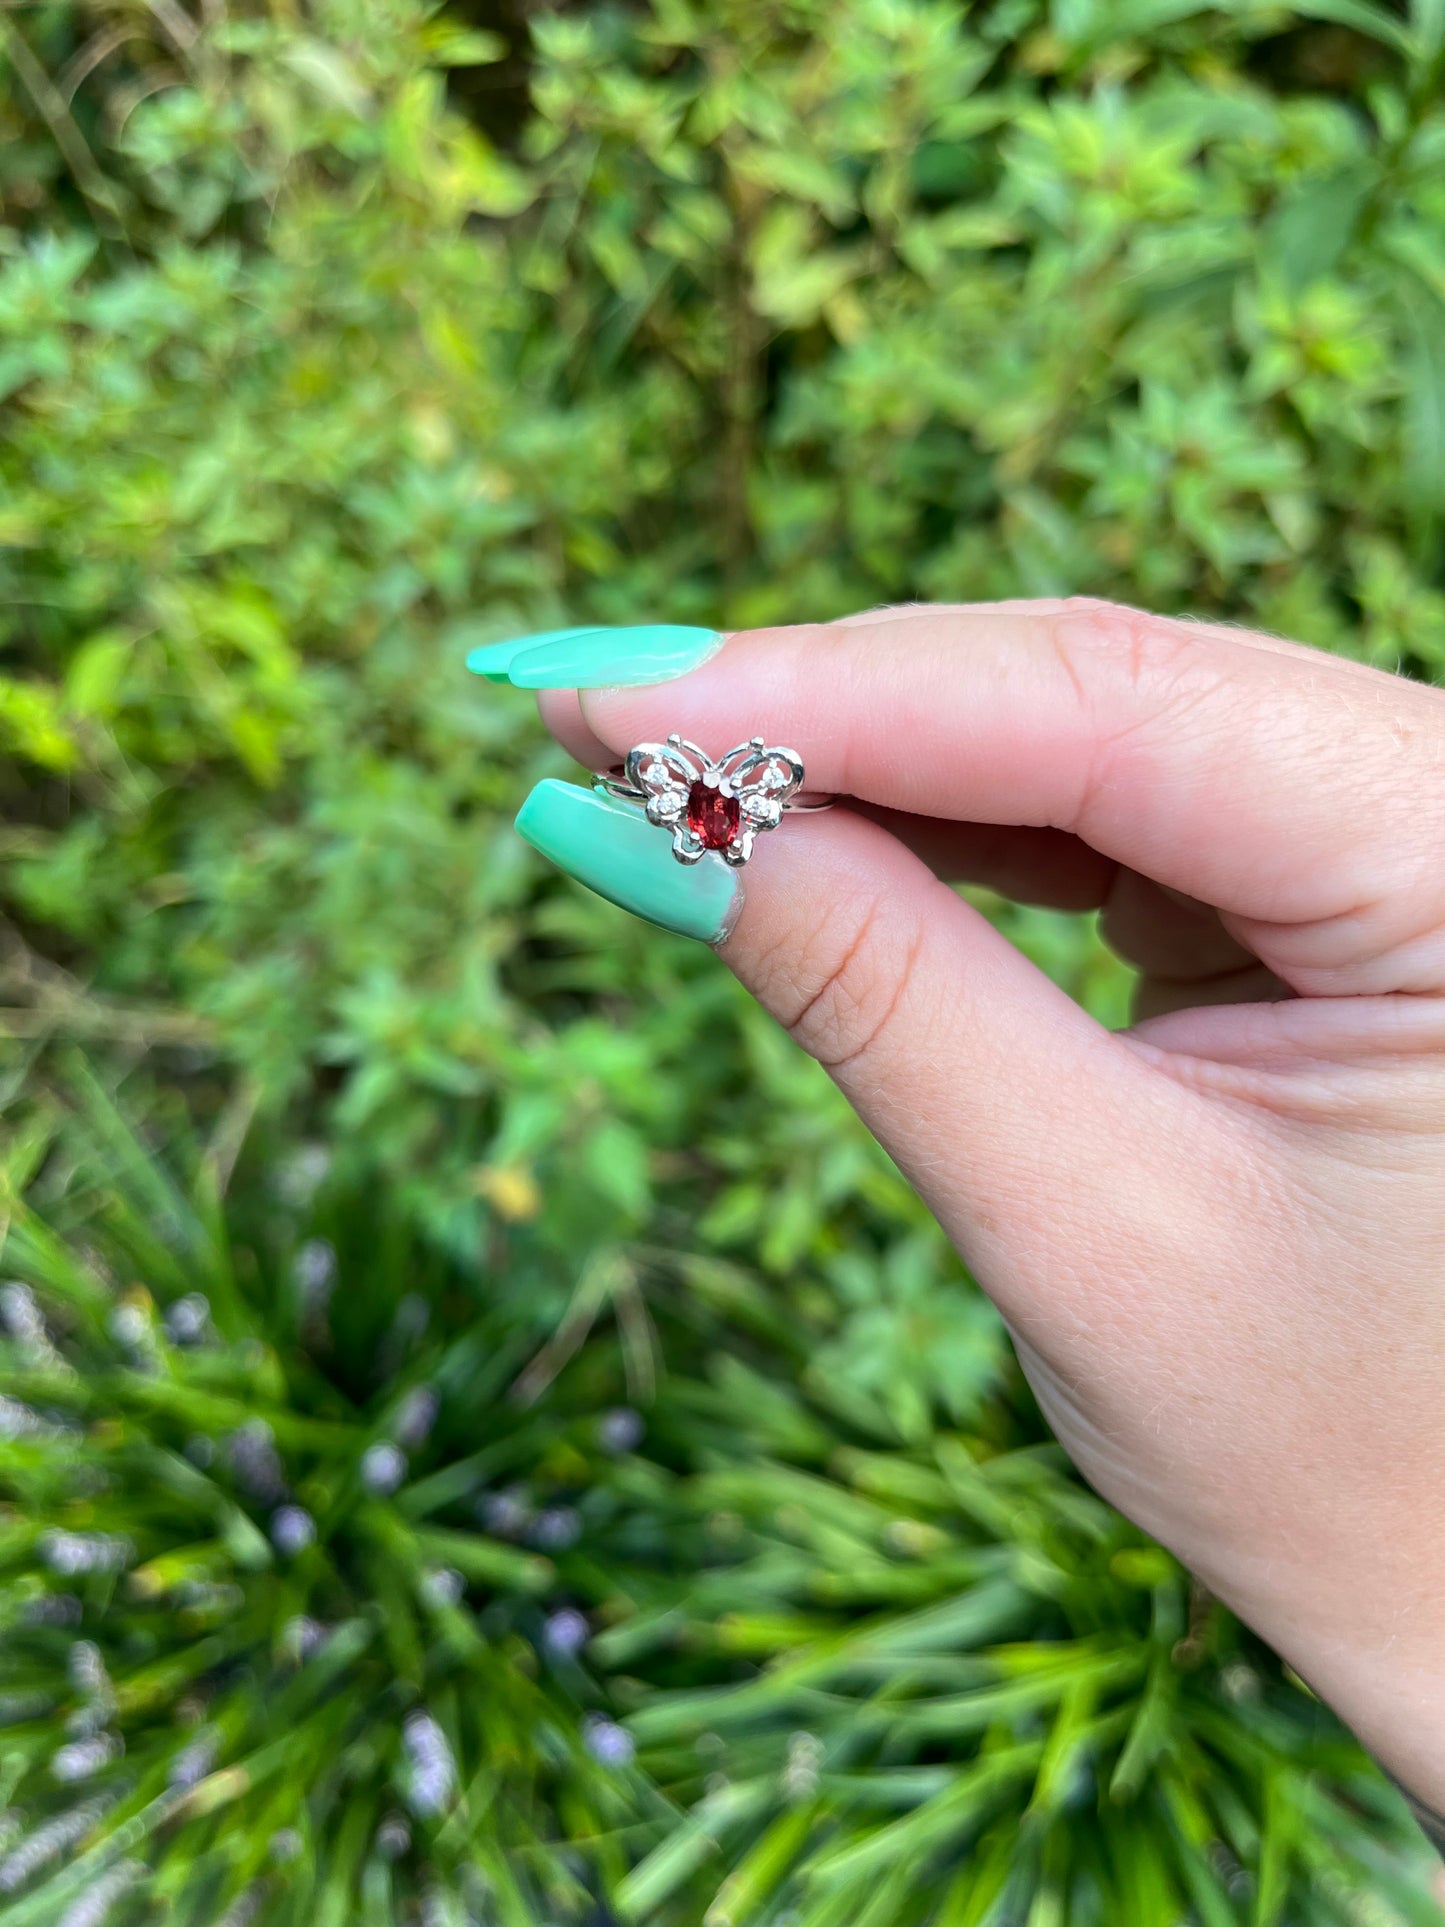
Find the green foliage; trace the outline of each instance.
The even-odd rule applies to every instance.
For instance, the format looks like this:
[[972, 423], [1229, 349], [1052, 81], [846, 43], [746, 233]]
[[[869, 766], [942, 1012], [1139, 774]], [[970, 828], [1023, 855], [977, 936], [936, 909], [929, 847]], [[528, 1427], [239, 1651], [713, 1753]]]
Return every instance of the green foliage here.
[[[0, 10], [0, 878], [12, 1217], [4, 1447], [4, 1854], [64, 1813], [73, 1836], [13, 1885], [6, 1918], [57, 1923], [114, 1872], [114, 1919], [405, 1919], [580, 1923], [590, 1896], [640, 1923], [968, 1923], [1419, 1920], [1390, 1799], [1307, 1696], [1072, 1479], [1042, 1440], [997, 1323], [895, 1171], [715, 963], [540, 875], [507, 826], [529, 781], [561, 766], [520, 698], [466, 683], [470, 643], [571, 618], [786, 622], [893, 598], [1092, 592], [1268, 625], [1426, 677], [1445, 671], [1445, 123], [1439, 6], [1195, 7], [1177, 0], [675, 0], [538, 13], [523, 48], [531, 106], [514, 152], [448, 106], [447, 74], [502, 55], [497, 35], [396, 0], [197, 11], [117, 2]], [[133, 1148], [93, 1088], [77, 1125], [46, 1096], [67, 1039], [94, 1052], [159, 1139], [204, 1137], [194, 1199]], [[1008, 932], [1111, 1022], [1123, 1018], [1128, 981], [1086, 928], [999, 906]], [[233, 1462], [262, 1419], [316, 1543], [278, 1556], [274, 1513]], [[360, 1466], [424, 1385], [440, 1406], [395, 1495], [364, 1492]], [[458, 1773], [445, 1812], [416, 1812], [404, 1722], [426, 1708]], [[52, 1534], [106, 1534], [120, 1567], [65, 1582]], [[85, 1784], [54, 1778], [57, 1747], [124, 1737]], [[562, 1663], [544, 1629], [563, 1610], [584, 1612], [592, 1642]], [[600, 1413], [645, 1411], [640, 1450], [604, 1450]], [[193, 1788], [167, 1782], [198, 1732], [215, 1755]], [[305, 1291], [332, 1247], [341, 1281], [323, 1318]], [[552, 1512], [581, 1526], [571, 1546], [531, 1543]]]
[[596, 1252], [560, 1326], [529, 1305], [506, 1234], [479, 1267], [457, 1268], [311, 1160], [247, 1206], [220, 1207], [214, 1159], [178, 1185], [87, 1075], [76, 1073], [72, 1109], [35, 1117], [12, 1145], [0, 1347], [0, 1778], [7, 1801], [0, 1864], [7, 1922], [70, 1920], [99, 1894], [135, 1920], [351, 1921], [576, 1922], [604, 1895], [621, 1920], [658, 1923], [1035, 1921], [1355, 1922], [1362, 1878], [1395, 1904], [1379, 1918], [1426, 1923], [1438, 1915], [1405, 1873], [1407, 1826], [1359, 1753], [1164, 1555], [1069, 1479], [1058, 1454], [963, 1352], [938, 1360], [954, 1422], [929, 1415], [927, 1374], [890, 1357], [914, 1389], [900, 1426], [857, 1373], [831, 1369], [828, 1307], [787, 1306], [752, 1272], [714, 1258], [641, 1250]]

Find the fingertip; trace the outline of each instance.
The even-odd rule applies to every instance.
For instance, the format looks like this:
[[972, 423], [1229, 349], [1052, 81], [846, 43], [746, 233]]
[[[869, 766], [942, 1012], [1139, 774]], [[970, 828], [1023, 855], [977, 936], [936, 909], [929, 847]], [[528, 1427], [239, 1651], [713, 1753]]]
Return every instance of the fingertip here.
[[537, 692], [539, 714], [545, 727], [567, 753], [586, 768], [600, 770], [611, 767], [618, 759], [611, 749], [592, 730], [584, 714], [578, 691], [572, 688]]

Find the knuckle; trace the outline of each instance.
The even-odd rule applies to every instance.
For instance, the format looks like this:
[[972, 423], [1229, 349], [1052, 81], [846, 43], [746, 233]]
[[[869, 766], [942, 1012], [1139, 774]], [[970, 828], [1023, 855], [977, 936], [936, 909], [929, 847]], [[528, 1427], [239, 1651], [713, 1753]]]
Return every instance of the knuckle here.
[[1071, 594], [1060, 601], [1057, 610], [1058, 617], [1084, 620], [1109, 619], [1126, 605], [1117, 604], [1106, 598], [1085, 594]]
[[894, 1022], [920, 942], [915, 929], [900, 928], [891, 905], [879, 896], [865, 896], [839, 905], [806, 937], [801, 957], [795, 954], [789, 962], [793, 1009], [782, 1013], [785, 1027], [796, 1042], [827, 1069], [836, 1072], [874, 1054]]
[[1228, 695], [1232, 677], [1231, 662], [1216, 649], [1201, 648], [1198, 635], [1188, 624], [1124, 605], [1078, 598], [1078, 605], [1060, 612], [1053, 620], [1052, 643], [1101, 739], [1103, 749], [1158, 728], [1181, 724], [1202, 706], [1221, 716], [1233, 709], [1219, 700]]
[[1226, 675], [1208, 651], [1201, 652], [1187, 625], [1130, 606], [1087, 596], [1068, 598], [1049, 620], [1048, 639], [1062, 671], [1072, 685], [1080, 727], [1089, 746], [1068, 824], [1087, 839], [1099, 809], [1117, 788], [1122, 763], [1138, 764], [1159, 753], [1202, 707], [1204, 725], [1231, 712], [1233, 706], [1219, 701]]
[[1051, 621], [1055, 648], [1077, 685], [1083, 684], [1090, 669], [1102, 665], [1115, 674], [1122, 672], [1135, 692], [1155, 680], [1160, 669], [1188, 650], [1188, 641], [1174, 624], [1137, 608], [1092, 597], [1068, 597]]

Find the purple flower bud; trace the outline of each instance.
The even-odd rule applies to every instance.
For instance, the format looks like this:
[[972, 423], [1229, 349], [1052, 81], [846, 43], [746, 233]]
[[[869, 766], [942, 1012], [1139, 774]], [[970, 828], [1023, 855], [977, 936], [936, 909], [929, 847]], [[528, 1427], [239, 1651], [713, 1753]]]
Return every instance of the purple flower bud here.
[[281, 1507], [274, 1513], [271, 1522], [271, 1538], [278, 1551], [285, 1557], [295, 1556], [311, 1545], [316, 1537], [315, 1523], [310, 1513], [298, 1505], [290, 1504]]
[[416, 1450], [425, 1443], [434, 1424], [439, 1407], [438, 1396], [430, 1385], [420, 1385], [412, 1389], [404, 1396], [392, 1430], [397, 1443], [407, 1451]]
[[104, 1927], [116, 1904], [129, 1888], [145, 1875], [146, 1869], [138, 1860], [128, 1860], [108, 1869], [86, 1887], [59, 1918], [57, 1927]]
[[173, 1758], [168, 1773], [168, 1784], [172, 1789], [185, 1790], [197, 1784], [211, 1772], [219, 1751], [220, 1735], [214, 1728], [205, 1728], [177, 1752]]
[[645, 1432], [644, 1420], [637, 1411], [628, 1407], [617, 1407], [606, 1412], [599, 1421], [597, 1431], [598, 1442], [605, 1451], [619, 1455], [631, 1452], [640, 1444]]
[[0, 1287], [0, 1320], [9, 1334], [28, 1348], [41, 1348], [49, 1344], [44, 1320], [34, 1293], [28, 1285], [13, 1280]]
[[586, 1748], [599, 1763], [610, 1768], [624, 1768], [632, 1763], [636, 1749], [632, 1736], [620, 1725], [606, 1716], [592, 1715], [584, 1722], [583, 1737]]
[[401, 1450], [390, 1441], [378, 1441], [366, 1449], [361, 1462], [361, 1479], [367, 1490], [376, 1496], [388, 1496], [396, 1491], [404, 1481], [407, 1470], [407, 1461]]
[[307, 1311], [315, 1312], [323, 1309], [331, 1297], [337, 1279], [337, 1258], [334, 1246], [326, 1239], [314, 1238], [306, 1241], [298, 1248], [293, 1261], [292, 1274], [302, 1306]]
[[43, 1534], [40, 1544], [40, 1556], [53, 1572], [66, 1575], [100, 1571], [116, 1571], [128, 1564], [133, 1555], [132, 1542], [122, 1537], [101, 1533], [74, 1533], [57, 1529]]
[[287, 1621], [282, 1633], [281, 1645], [283, 1653], [296, 1664], [304, 1663], [324, 1644], [330, 1628], [308, 1615], [298, 1615]]
[[92, 1830], [105, 1812], [106, 1802], [91, 1800], [77, 1805], [44, 1822], [19, 1841], [0, 1863], [0, 1893], [14, 1893], [39, 1869], [55, 1860]]
[[540, 1548], [550, 1551], [564, 1550], [576, 1542], [581, 1532], [581, 1518], [575, 1509], [567, 1506], [556, 1506], [543, 1509], [533, 1521], [529, 1535], [530, 1542]]
[[67, 1672], [76, 1691], [87, 1698], [111, 1699], [112, 1688], [103, 1657], [97, 1645], [91, 1640], [79, 1640], [72, 1645], [67, 1656]]
[[203, 1294], [197, 1292], [188, 1294], [172, 1303], [164, 1313], [164, 1322], [167, 1333], [172, 1342], [179, 1346], [193, 1345], [201, 1342], [207, 1331], [210, 1315], [209, 1303]]
[[383, 1820], [375, 1836], [377, 1851], [384, 1860], [396, 1860], [406, 1853], [411, 1843], [411, 1830], [405, 1818], [399, 1814], [391, 1813]]
[[313, 1142], [301, 1145], [292, 1157], [277, 1169], [275, 1183], [284, 1201], [297, 1208], [303, 1208], [309, 1203], [330, 1169], [332, 1152], [325, 1145]]
[[465, 1582], [462, 1574], [454, 1569], [446, 1568], [427, 1572], [421, 1583], [421, 1592], [428, 1603], [438, 1606], [456, 1606], [464, 1596]]
[[456, 1785], [456, 1765], [450, 1746], [440, 1726], [427, 1712], [416, 1711], [408, 1715], [403, 1727], [403, 1741], [408, 1764], [406, 1798], [414, 1813], [422, 1817], [432, 1817], [443, 1811], [450, 1801]]
[[79, 1625], [83, 1616], [82, 1602], [76, 1595], [66, 1592], [43, 1594], [29, 1603], [25, 1616], [29, 1623], [68, 1628]]
[[253, 1419], [245, 1422], [232, 1433], [227, 1443], [228, 1457], [237, 1482], [248, 1495], [264, 1503], [273, 1503], [285, 1493], [286, 1485], [283, 1465], [275, 1446], [273, 1432], [263, 1419]]
[[92, 1778], [122, 1752], [121, 1742], [113, 1734], [103, 1733], [86, 1739], [72, 1741], [60, 1747], [52, 1757], [50, 1764], [51, 1775], [59, 1782], [72, 1783]]
[[8, 1441], [28, 1437], [53, 1437], [57, 1430], [55, 1426], [42, 1418], [27, 1405], [6, 1395], [0, 1394], [0, 1439]]
[[590, 1636], [590, 1627], [584, 1615], [574, 1608], [563, 1608], [548, 1617], [544, 1629], [544, 1643], [548, 1651], [559, 1657], [572, 1658], [585, 1646]]
[[109, 1316], [108, 1323], [111, 1333], [122, 1346], [134, 1350], [146, 1347], [152, 1339], [150, 1319], [142, 1306], [133, 1302], [124, 1302], [115, 1306]]
[[532, 1517], [531, 1507], [526, 1502], [524, 1487], [513, 1487], [504, 1492], [485, 1495], [478, 1503], [478, 1515], [488, 1531], [498, 1537], [510, 1539], [521, 1537]]

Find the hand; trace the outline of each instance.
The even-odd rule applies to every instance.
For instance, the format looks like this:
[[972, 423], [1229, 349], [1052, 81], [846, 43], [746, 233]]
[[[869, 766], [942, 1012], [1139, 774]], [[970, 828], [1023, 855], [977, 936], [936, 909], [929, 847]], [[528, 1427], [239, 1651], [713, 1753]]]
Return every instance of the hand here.
[[[555, 824], [629, 809], [575, 790], [524, 810], [523, 828], [606, 894], [702, 935], [732, 923], [720, 956], [834, 1078], [925, 1198], [1009, 1324], [1030, 1383], [1081, 1472], [1269, 1640], [1422, 1800], [1445, 1810], [1445, 693], [1261, 636], [1094, 603], [1041, 602], [885, 611], [836, 624], [740, 634], [686, 675], [664, 654], [630, 658], [625, 630], [588, 646], [615, 652], [615, 678], [673, 674], [655, 686], [557, 690], [542, 698], [546, 722], [579, 760], [599, 768], [675, 729], [717, 750], [757, 733], [802, 752], [809, 787], [840, 791], [858, 806], [785, 822], [738, 877], [713, 856], [693, 873], [673, 863], [665, 834], [642, 825], [645, 878], [589, 827], [571, 841]], [[1141, 971], [1141, 1021], [1124, 1035], [1104, 1032], [939, 880], [979, 880], [1026, 901], [1102, 912], [1105, 935]]]

